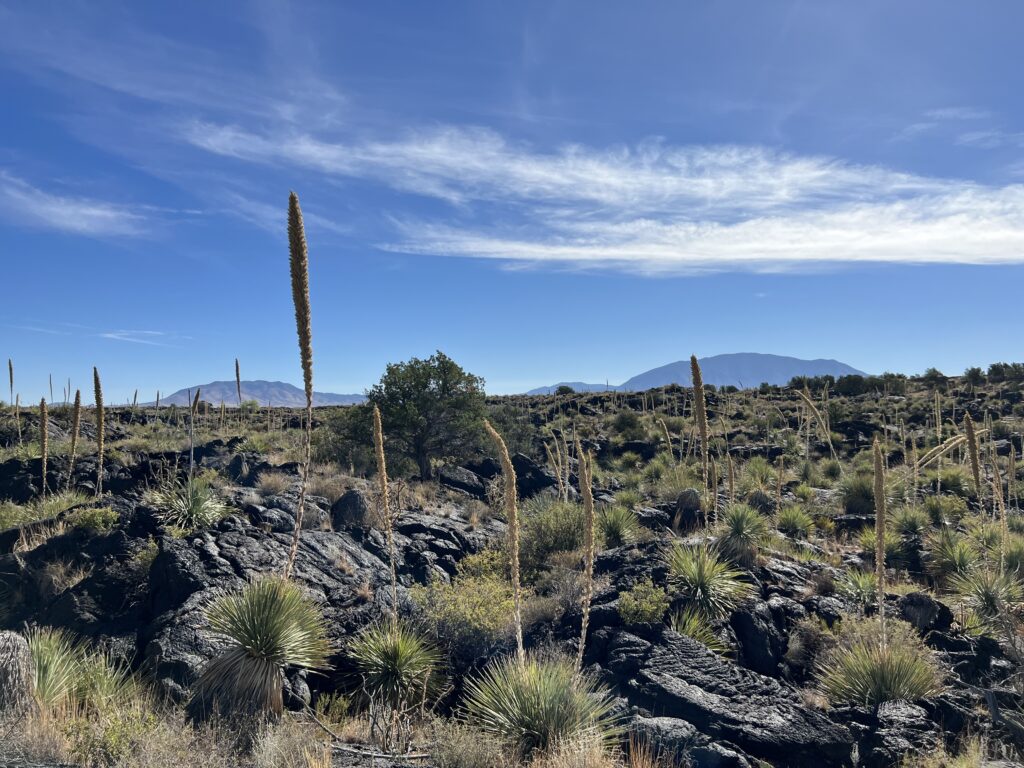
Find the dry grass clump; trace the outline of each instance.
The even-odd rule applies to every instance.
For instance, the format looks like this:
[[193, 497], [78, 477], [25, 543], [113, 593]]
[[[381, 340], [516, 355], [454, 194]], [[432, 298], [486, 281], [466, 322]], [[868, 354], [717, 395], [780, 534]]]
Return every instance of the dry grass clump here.
[[257, 486], [262, 496], [267, 497], [279, 495], [288, 490], [295, 481], [295, 478], [287, 473], [276, 470], [269, 470], [261, 473], [257, 480]]

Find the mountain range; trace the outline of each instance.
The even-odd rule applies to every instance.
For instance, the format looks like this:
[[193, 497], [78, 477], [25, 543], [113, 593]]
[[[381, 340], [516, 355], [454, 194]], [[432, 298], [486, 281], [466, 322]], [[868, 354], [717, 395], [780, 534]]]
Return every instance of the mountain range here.
[[[262, 406], [271, 405], [275, 407], [306, 407], [304, 390], [289, 383], [277, 381], [253, 380], [242, 380], [241, 385], [242, 401], [255, 400]], [[238, 397], [235, 380], [212, 382], [198, 386], [201, 399], [217, 406], [222, 402], [229, 407], [237, 407]], [[364, 402], [365, 398], [362, 394], [340, 394], [320, 392], [314, 392], [313, 406], [348, 405]], [[190, 403], [190, 397], [194, 397], [197, 386], [179, 390], [166, 397], [161, 397], [160, 404], [185, 406]]]
[[[795, 376], [812, 376], [831, 375], [837, 378], [844, 375], [864, 375], [864, 373], [844, 363], [830, 359], [807, 360], [791, 357], [758, 353], [735, 353], [699, 358], [704, 383], [718, 387], [731, 385], [741, 388], [755, 387], [761, 384], [785, 385]], [[560, 386], [570, 386], [576, 391], [640, 391], [672, 384], [692, 386], [690, 360], [681, 360], [640, 373], [619, 385], [593, 384], [582, 382], [564, 382], [531, 390], [527, 394], [535, 395], [552, 393]]]

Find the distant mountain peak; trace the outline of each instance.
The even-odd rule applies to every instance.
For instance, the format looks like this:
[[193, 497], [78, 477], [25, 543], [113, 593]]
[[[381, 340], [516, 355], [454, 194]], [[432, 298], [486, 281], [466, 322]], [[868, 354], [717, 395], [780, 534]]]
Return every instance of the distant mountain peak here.
[[[287, 382], [258, 380], [242, 380], [241, 385], [243, 401], [255, 400], [260, 406], [291, 407], [305, 407], [306, 402], [304, 390]], [[239, 404], [235, 380], [212, 382], [178, 390], [169, 396], [161, 396], [160, 405], [188, 405], [198, 388], [202, 400], [218, 405], [222, 402], [228, 407], [235, 407]], [[314, 391], [313, 403], [314, 407], [334, 405], [349, 405], [363, 402], [366, 398], [360, 394], [339, 394]]]
[[[795, 376], [848, 375], [865, 375], [862, 371], [834, 359], [804, 359], [765, 353], [731, 353], [699, 358], [705, 384], [751, 388], [762, 384], [785, 385]], [[603, 391], [609, 389], [619, 391], [640, 391], [675, 384], [692, 387], [689, 358], [647, 370], [629, 379], [620, 385], [589, 384], [581, 382], [567, 382], [575, 391]], [[560, 384], [530, 390], [527, 394], [551, 394]]]

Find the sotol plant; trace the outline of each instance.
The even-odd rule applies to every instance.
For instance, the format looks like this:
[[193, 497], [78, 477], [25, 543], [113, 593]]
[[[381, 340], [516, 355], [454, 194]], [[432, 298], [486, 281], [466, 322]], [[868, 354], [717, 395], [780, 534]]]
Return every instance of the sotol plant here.
[[878, 607], [881, 631], [881, 640], [884, 646], [886, 642], [884, 606], [885, 590], [885, 524], [886, 508], [885, 493], [884, 462], [880, 443], [876, 437], [873, 446], [874, 480], [875, 524], [875, 558]]
[[285, 578], [289, 577], [296, 557], [301, 533], [311, 460], [312, 440], [313, 358], [311, 336], [311, 321], [308, 272], [309, 260], [302, 215], [297, 195], [292, 191], [289, 196], [289, 208], [288, 227], [291, 284], [306, 403], [304, 449], [301, 483], [293, 538], [284, 571]]
[[96, 494], [98, 496], [102, 495], [103, 472], [104, 428], [104, 410], [102, 386], [100, 376], [96, 367], [94, 367], [94, 390], [96, 425], [97, 455], [97, 471]]
[[373, 431], [379, 487], [379, 516], [386, 532], [390, 570], [392, 603], [391, 609], [393, 625], [397, 626], [398, 616], [398, 606], [396, 560], [393, 524], [391, 513], [386, 460], [384, 450], [382, 422], [379, 407], [375, 404], [373, 408]]
[[40, 437], [41, 459], [41, 497], [45, 501], [47, 489], [47, 467], [49, 442], [48, 437], [49, 433], [48, 424], [48, 410], [45, 398], [40, 400]]
[[696, 356], [691, 354], [691, 374], [694, 398], [694, 409], [695, 427], [699, 435], [701, 450], [701, 461], [704, 493], [705, 511], [706, 516], [709, 468], [709, 435], [704, 388], [701, 370]]
[[577, 671], [582, 668], [593, 590], [593, 577], [595, 553], [595, 524], [594, 501], [592, 490], [591, 457], [587, 451], [581, 451], [579, 459], [579, 481], [581, 493], [583, 500], [585, 524], [585, 535], [584, 546], [586, 553], [586, 560], [583, 586], [584, 592], [582, 601], [583, 613], [576, 662]]
[[73, 408], [71, 438], [68, 481], [66, 490], [70, 491], [73, 481], [73, 477], [80, 426], [81, 416], [81, 391], [76, 389]]

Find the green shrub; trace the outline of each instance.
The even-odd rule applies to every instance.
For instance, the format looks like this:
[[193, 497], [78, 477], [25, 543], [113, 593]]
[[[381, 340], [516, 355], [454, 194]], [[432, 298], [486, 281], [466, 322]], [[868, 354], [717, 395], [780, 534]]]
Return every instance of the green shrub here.
[[974, 498], [975, 494], [973, 484], [973, 480], [966, 468], [955, 466], [944, 466], [937, 474], [935, 470], [925, 472], [923, 486], [934, 488], [936, 484], [936, 478], [939, 478], [940, 494], [951, 494], [966, 499]]
[[661, 623], [670, 603], [668, 596], [663, 588], [656, 586], [648, 580], [637, 583], [632, 589], [622, 592], [618, 599], [618, 612], [624, 624], [631, 625], [656, 624]]
[[752, 585], [742, 580], [742, 573], [734, 569], [712, 549], [706, 546], [686, 547], [676, 541], [667, 551], [666, 558], [669, 570], [669, 580], [672, 587], [685, 601], [687, 605], [699, 610], [713, 621], [723, 617], [752, 592]]
[[[834, 481], [838, 480], [842, 475], [842, 469], [839, 461], [833, 459], [829, 459], [822, 462], [821, 467], [821, 472], [823, 477], [829, 480]], [[842, 441], [834, 441], [838, 443]]]
[[120, 519], [119, 513], [110, 508], [93, 508], [78, 510], [72, 516], [70, 522], [74, 527], [88, 529], [100, 532], [110, 531], [116, 526]]
[[452, 583], [433, 582], [428, 586], [414, 586], [411, 592], [412, 599], [419, 609], [427, 627], [454, 660], [467, 663], [493, 654], [504, 646], [512, 637], [513, 592], [510, 582], [503, 576], [487, 575], [460, 576]]
[[674, 502], [682, 492], [690, 488], [699, 487], [702, 481], [697, 469], [689, 465], [679, 464], [670, 467], [663, 472], [653, 487], [653, 494], [658, 501], [665, 503]]
[[723, 554], [741, 566], [749, 566], [755, 561], [760, 546], [765, 542], [768, 535], [768, 525], [765, 518], [759, 512], [744, 504], [731, 504], [720, 517], [717, 531], [719, 548]]
[[612, 713], [612, 701], [608, 694], [586, 675], [578, 675], [571, 660], [558, 658], [544, 659], [530, 657], [522, 664], [514, 657], [506, 657], [486, 667], [480, 676], [469, 680], [466, 685], [466, 714], [471, 723], [514, 745], [516, 752], [524, 757], [547, 752], [559, 745], [587, 738], [611, 741], [620, 733]]
[[793, 491], [794, 495], [799, 499], [805, 503], [811, 502], [815, 497], [815, 492], [813, 488], [805, 483], [800, 483]]
[[839, 497], [845, 514], [864, 515], [870, 515], [874, 513], [874, 500], [873, 477], [869, 474], [851, 474], [844, 477], [839, 486]]
[[629, 508], [617, 505], [603, 506], [598, 510], [596, 521], [598, 534], [605, 548], [615, 548], [634, 542], [640, 532], [640, 525], [636, 513]]
[[624, 507], [630, 510], [634, 509], [642, 503], [643, 499], [640, 493], [634, 489], [627, 489], [616, 492], [615, 497], [615, 504]]
[[819, 667], [819, 687], [830, 702], [872, 707], [887, 701], [915, 701], [936, 695], [942, 688], [940, 673], [931, 653], [911, 627], [903, 622], [890, 620], [886, 624], [887, 642], [882, 643], [882, 627], [877, 619], [856, 622], [844, 622], [837, 648], [827, 655]]
[[[889, 528], [884, 531], [884, 552], [886, 565], [891, 565], [901, 556], [903, 543], [901, 538]], [[857, 537], [858, 545], [865, 557], [873, 562], [876, 550], [876, 530], [872, 527], [864, 527]]]
[[815, 528], [814, 522], [810, 515], [798, 507], [785, 507], [778, 515], [776, 519], [776, 525], [779, 531], [795, 539], [808, 539], [813, 535]]
[[724, 654], [728, 652], [729, 648], [716, 634], [713, 627], [705, 615], [691, 606], [673, 614], [670, 620], [670, 627], [678, 634], [689, 637], [704, 645], [710, 650], [719, 654]]
[[535, 497], [523, 503], [522, 512], [522, 527], [520, 543], [520, 555], [522, 571], [529, 577], [535, 577], [544, 567], [552, 554], [579, 550], [584, 542], [585, 534], [584, 513], [581, 505], [553, 500], [549, 497]]

